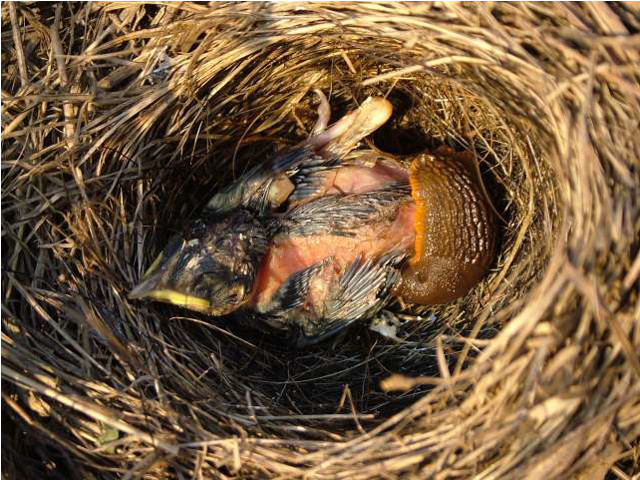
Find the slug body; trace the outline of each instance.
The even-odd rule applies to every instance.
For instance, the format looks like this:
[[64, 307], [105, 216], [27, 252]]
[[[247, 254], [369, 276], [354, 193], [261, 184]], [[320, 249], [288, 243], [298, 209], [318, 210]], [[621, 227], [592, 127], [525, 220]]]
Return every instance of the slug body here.
[[174, 240], [148, 271], [142, 283], [131, 292], [130, 299], [147, 297], [215, 315], [238, 312], [274, 327], [294, 332], [298, 346], [322, 340], [356, 321], [372, 318], [396, 296], [406, 303], [427, 305], [449, 302], [465, 294], [478, 283], [493, 260], [496, 234], [495, 220], [473, 157], [445, 148], [404, 161], [368, 150], [354, 150], [360, 140], [384, 124], [391, 114], [391, 104], [382, 98], [368, 98], [360, 107], [327, 128], [329, 109], [327, 99], [320, 93], [319, 119], [308, 141], [266, 163], [259, 165], [211, 199], [205, 212], [181, 238]]
[[496, 239], [496, 221], [488, 199], [483, 191], [481, 179], [474, 168], [474, 158], [468, 154], [446, 156], [421, 155], [412, 162], [410, 179], [415, 207], [415, 225], [416, 237], [414, 255], [403, 271], [401, 280], [394, 290], [395, 294], [403, 298], [406, 302], [425, 305], [446, 303], [464, 295], [481, 280], [494, 258]]

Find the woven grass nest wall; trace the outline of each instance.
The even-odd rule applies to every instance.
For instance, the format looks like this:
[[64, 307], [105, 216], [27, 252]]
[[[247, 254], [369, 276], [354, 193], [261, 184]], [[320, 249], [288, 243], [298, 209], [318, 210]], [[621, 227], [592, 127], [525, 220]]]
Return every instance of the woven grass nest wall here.
[[[640, 402], [640, 240], [640, 39], [640, 12], [634, 4], [422, 4], [99, 3], [2, 4], [2, 465], [9, 478], [50, 475], [59, 478], [394, 478], [398, 477], [481, 478], [628, 478], [639, 470]], [[345, 338], [297, 351], [258, 329], [157, 304], [129, 301], [126, 296], [172, 233], [180, 230], [216, 190], [254, 164], [305, 138], [315, 119], [317, 87], [330, 97], [334, 120], [370, 95], [384, 95], [395, 105], [393, 119], [370, 140], [379, 150], [407, 155], [442, 145], [474, 152], [502, 220], [500, 251], [491, 273], [469, 296], [448, 306], [422, 312], [408, 312], [397, 344], [357, 327]]]

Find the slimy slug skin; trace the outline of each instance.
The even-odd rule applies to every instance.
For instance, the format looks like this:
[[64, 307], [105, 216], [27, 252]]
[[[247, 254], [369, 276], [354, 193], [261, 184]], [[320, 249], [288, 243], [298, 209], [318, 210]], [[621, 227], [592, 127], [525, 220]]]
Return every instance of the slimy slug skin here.
[[472, 156], [466, 153], [446, 156], [421, 155], [414, 159], [410, 167], [410, 180], [413, 199], [415, 203], [415, 227], [416, 235], [414, 255], [402, 271], [401, 280], [394, 289], [394, 294], [401, 297], [405, 302], [425, 305], [448, 303], [464, 295], [480, 281], [493, 261], [495, 253], [497, 231], [496, 220], [490, 202], [485, 193]]

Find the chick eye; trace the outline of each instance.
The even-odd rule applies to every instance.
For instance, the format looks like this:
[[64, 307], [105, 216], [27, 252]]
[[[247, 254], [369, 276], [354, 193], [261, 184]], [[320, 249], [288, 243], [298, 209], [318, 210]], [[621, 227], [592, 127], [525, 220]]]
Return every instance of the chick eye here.
[[238, 303], [239, 302], [243, 299], [245, 294], [245, 290], [244, 287], [240, 286], [237, 288], [232, 290], [229, 296], [229, 301], [234, 303]]
[[238, 294], [235, 292], [229, 292], [224, 299], [225, 304], [235, 304], [238, 302], [239, 298]]

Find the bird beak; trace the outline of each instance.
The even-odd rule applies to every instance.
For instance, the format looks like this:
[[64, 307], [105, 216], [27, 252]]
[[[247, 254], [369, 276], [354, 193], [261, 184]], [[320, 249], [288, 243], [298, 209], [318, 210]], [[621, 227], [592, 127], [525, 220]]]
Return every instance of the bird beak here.
[[150, 267], [145, 272], [143, 276], [143, 281], [139, 284], [129, 293], [128, 298], [131, 299], [139, 299], [147, 297], [157, 288], [161, 280], [160, 267], [163, 263], [164, 259], [164, 254], [161, 252], [156, 258]]
[[149, 268], [146, 270], [143, 276], [143, 279], [148, 279], [151, 275], [155, 273], [159, 270], [165, 259], [164, 253], [162, 251], [156, 258]]
[[130, 299], [140, 299], [148, 297], [156, 290], [158, 285], [160, 281], [160, 272], [149, 275], [150, 274], [145, 274], [144, 280], [139, 284], [135, 288], [129, 292], [128, 297]]
[[158, 286], [158, 277], [154, 276], [142, 282], [131, 291], [128, 296], [129, 299], [151, 299], [166, 303], [168, 303], [192, 310], [210, 314], [213, 310], [210, 302], [204, 299], [183, 293], [175, 290], [163, 288]]
[[162, 268], [164, 257], [161, 253], [145, 274], [141, 283], [129, 292], [128, 298], [132, 300], [147, 299], [151, 299], [176, 305], [185, 308], [206, 313], [211, 312], [212, 306], [208, 300], [193, 296], [167, 287], [163, 279], [164, 269]]

